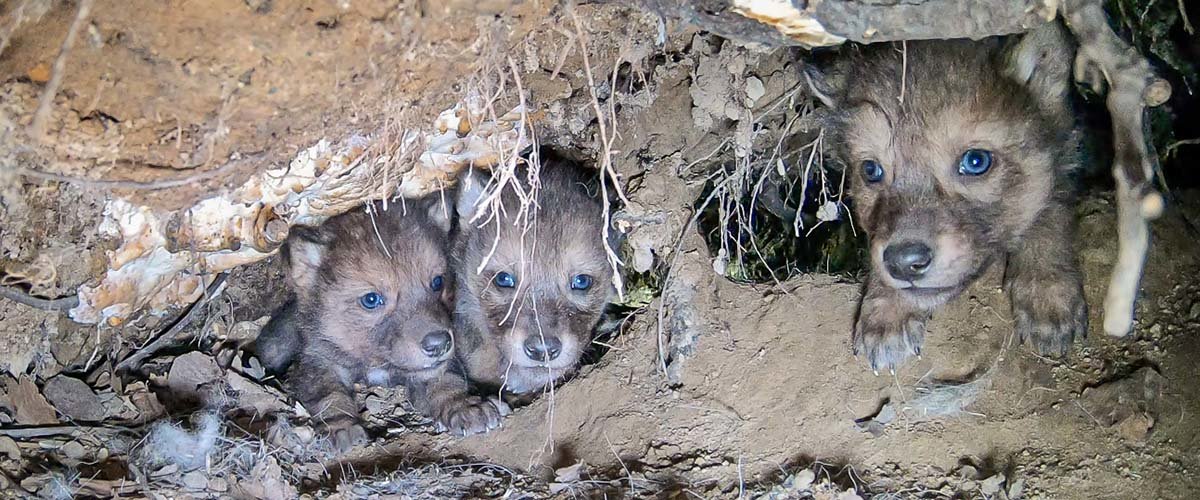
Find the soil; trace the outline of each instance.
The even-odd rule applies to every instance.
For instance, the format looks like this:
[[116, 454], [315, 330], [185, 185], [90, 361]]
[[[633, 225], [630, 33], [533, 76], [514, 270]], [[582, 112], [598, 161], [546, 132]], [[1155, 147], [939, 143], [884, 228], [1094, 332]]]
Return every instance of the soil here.
[[[1200, 490], [1200, 288], [1200, 255], [1195, 246], [1200, 195], [1183, 187], [1155, 228], [1134, 331], [1128, 338], [1106, 338], [1099, 329], [1107, 275], [1116, 254], [1115, 205], [1105, 189], [1089, 190], [1080, 202], [1080, 246], [1093, 331], [1066, 361], [1040, 358], [1015, 341], [998, 268], [934, 317], [923, 355], [895, 372], [875, 375], [849, 349], [860, 284], [856, 277], [784, 270], [765, 284], [729, 280], [729, 257], [713, 253], [692, 216], [718, 183], [745, 190], [762, 164], [784, 164], [794, 178], [819, 140], [819, 110], [805, 94], [797, 69], [806, 53], [745, 47], [629, 7], [607, 3], [566, 8], [550, 2], [291, 2], [219, 0], [207, 2], [99, 2], [70, 54], [44, 142], [23, 136], [77, 4], [55, 1], [41, 18], [24, 21], [0, 56], [0, 162], [74, 178], [66, 183], [19, 176], [0, 167], [0, 276], [43, 297], [63, 296], [102, 273], [114, 244], [96, 235], [106, 200], [124, 198], [162, 210], [178, 209], [243, 182], [250, 173], [277, 167], [314, 142], [427, 124], [480, 79], [503, 83], [498, 109], [517, 104], [517, 83], [541, 113], [536, 129], [541, 145], [590, 163], [610, 152], [629, 200], [616, 219], [630, 228], [625, 253], [629, 313], [597, 362], [508, 418], [498, 432], [467, 438], [451, 438], [404, 409], [402, 391], [367, 389], [362, 393], [373, 443], [339, 459], [309, 448], [311, 433], [270, 379], [263, 380], [236, 349], [286, 297], [277, 258], [240, 268], [185, 332], [190, 334], [132, 373], [117, 373], [114, 367], [172, 324], [178, 315], [145, 316], [119, 327], [78, 325], [61, 315], [0, 300], [0, 471], [1, 495], [72, 495], [313, 496], [579, 496], [853, 498], [1191, 498]], [[207, 467], [193, 470], [145, 453], [138, 441], [159, 422], [183, 422], [212, 403], [210, 388], [222, 387], [222, 440]], [[114, 180], [148, 183], [191, 176], [197, 180], [179, 188], [151, 189], [105, 184]], [[596, 110], [616, 119], [601, 135]], [[240, 442], [279, 451], [268, 455], [245, 451]], [[836, 181], [817, 186], [840, 203]], [[219, 170], [231, 158], [249, 158], [232, 170]], [[18, 1], [0, 8], [10, 20]], [[578, 48], [583, 34], [588, 65]]]

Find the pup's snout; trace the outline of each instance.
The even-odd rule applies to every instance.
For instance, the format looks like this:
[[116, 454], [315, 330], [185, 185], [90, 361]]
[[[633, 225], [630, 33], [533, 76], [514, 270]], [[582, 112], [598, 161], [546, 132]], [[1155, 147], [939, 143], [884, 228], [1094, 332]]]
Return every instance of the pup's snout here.
[[449, 331], [442, 330], [433, 332], [426, 335], [421, 342], [421, 346], [424, 353], [430, 357], [434, 358], [438, 358], [444, 355], [452, 348], [453, 344], [452, 337]]
[[921, 278], [931, 266], [934, 258], [933, 250], [927, 244], [917, 241], [907, 241], [888, 245], [883, 251], [883, 260], [889, 275], [898, 280], [912, 282]]
[[531, 360], [538, 362], [547, 362], [556, 359], [562, 351], [562, 341], [556, 336], [549, 336], [535, 335], [527, 337], [523, 344], [525, 353]]

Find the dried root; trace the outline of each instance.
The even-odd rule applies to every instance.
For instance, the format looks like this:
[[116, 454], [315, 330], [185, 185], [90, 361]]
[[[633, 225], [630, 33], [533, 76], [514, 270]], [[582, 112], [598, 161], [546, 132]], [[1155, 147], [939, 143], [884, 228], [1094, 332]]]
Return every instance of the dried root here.
[[1078, 39], [1080, 46], [1075, 62], [1075, 79], [1102, 93], [1107, 83], [1107, 106], [1112, 117], [1114, 148], [1113, 174], [1117, 185], [1119, 246], [1117, 262], [1111, 276], [1104, 307], [1104, 330], [1108, 335], [1120, 337], [1128, 333], [1132, 325], [1134, 306], [1149, 244], [1149, 222], [1161, 215], [1164, 207], [1163, 196], [1155, 190], [1152, 182], [1157, 160], [1145, 136], [1145, 108], [1161, 105], [1170, 97], [1171, 89], [1168, 82], [1155, 76], [1147, 60], [1115, 34], [1108, 26], [1102, 2], [1095, 0], [1064, 1], [1062, 12], [1067, 23]]

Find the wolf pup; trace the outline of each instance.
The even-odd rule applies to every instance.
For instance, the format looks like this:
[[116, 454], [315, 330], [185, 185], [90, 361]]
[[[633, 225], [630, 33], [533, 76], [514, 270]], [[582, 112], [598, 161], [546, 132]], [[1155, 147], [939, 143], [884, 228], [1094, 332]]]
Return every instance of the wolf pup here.
[[467, 386], [441, 377], [453, 355], [454, 340], [450, 327], [451, 279], [447, 267], [450, 208], [434, 199], [392, 205], [386, 212], [377, 202], [371, 212], [357, 211], [336, 217], [314, 230], [295, 229], [283, 249], [295, 295], [272, 318], [254, 346], [265, 367], [274, 372], [286, 371], [286, 388], [319, 421], [328, 427], [338, 449], [344, 451], [366, 439], [351, 386], [359, 382], [382, 386], [405, 385], [412, 405], [455, 433], [466, 434], [494, 428], [501, 419], [497, 406], [466, 393]]
[[1079, 138], [1069, 97], [1073, 50], [1063, 27], [1050, 23], [1022, 36], [971, 41], [929, 41], [865, 46], [849, 62], [844, 93], [830, 97], [836, 107], [834, 133], [839, 155], [848, 170], [857, 220], [869, 235], [870, 270], [853, 335], [854, 351], [866, 355], [872, 370], [893, 369], [911, 355], [920, 355], [926, 324], [933, 310], [959, 294], [995, 260], [1005, 262], [1004, 285], [1009, 295], [1017, 334], [1043, 355], [1065, 356], [1073, 340], [1087, 334], [1087, 308], [1073, 246], [1074, 222], [1070, 173], [1080, 165]]
[[[494, 203], [489, 203], [488, 175], [474, 170], [461, 176], [456, 206], [459, 216], [452, 257], [457, 275], [455, 330], [459, 335], [458, 357], [470, 380], [487, 391], [503, 389], [511, 394], [528, 394], [543, 390], [575, 371], [606, 305], [615, 291], [603, 235], [604, 221], [595, 172], [565, 161], [543, 161], [538, 178], [531, 182], [526, 168], [518, 168], [513, 185], [505, 186]], [[524, 203], [516, 193], [518, 188], [530, 197]]]

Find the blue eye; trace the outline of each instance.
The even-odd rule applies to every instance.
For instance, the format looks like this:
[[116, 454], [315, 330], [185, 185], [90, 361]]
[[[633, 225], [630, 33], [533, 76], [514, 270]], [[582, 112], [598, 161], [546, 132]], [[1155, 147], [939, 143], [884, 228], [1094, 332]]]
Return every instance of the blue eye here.
[[574, 290], [587, 290], [593, 285], [593, 277], [586, 274], [581, 274], [573, 277], [571, 284], [571, 288]]
[[504, 288], [512, 288], [516, 286], [516, 281], [515, 277], [510, 274], [506, 272], [501, 272], [496, 275], [494, 279], [494, 283], [499, 287]]
[[877, 183], [884, 179], [885, 172], [883, 167], [877, 160], [867, 160], [862, 163], [863, 174], [868, 183]]
[[435, 292], [441, 291], [444, 285], [444, 279], [442, 275], [439, 275], [434, 277], [430, 284], [430, 289]]
[[384, 305], [385, 301], [384, 297], [378, 293], [374, 292], [370, 292], [360, 297], [359, 302], [364, 309], [373, 310], [378, 308]]
[[990, 168], [992, 164], [992, 155], [989, 151], [977, 149], [970, 149], [962, 155], [958, 169], [958, 172], [963, 175], [977, 176], [986, 173]]

